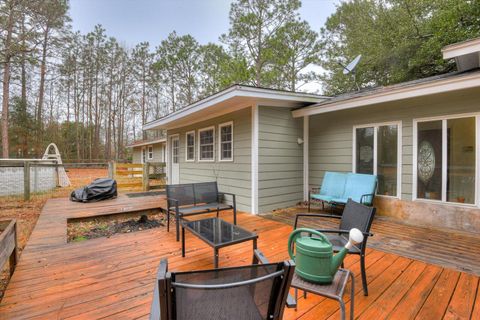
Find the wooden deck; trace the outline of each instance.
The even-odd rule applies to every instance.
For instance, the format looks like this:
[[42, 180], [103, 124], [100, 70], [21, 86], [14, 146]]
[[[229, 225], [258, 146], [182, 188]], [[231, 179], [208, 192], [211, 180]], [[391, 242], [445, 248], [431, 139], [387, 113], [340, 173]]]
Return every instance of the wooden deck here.
[[[447, 230], [431, 229], [424, 227], [408, 225], [393, 219], [385, 217], [377, 216], [372, 225], [371, 232], [375, 235], [368, 240], [368, 246], [375, 249], [392, 253], [433, 264], [446, 267], [480, 276], [480, 234], [474, 234]], [[293, 226], [296, 212], [307, 212], [300, 209], [293, 210], [280, 210], [269, 214], [263, 215], [263, 217], [291, 225]], [[301, 218], [299, 226], [305, 227], [324, 228], [330, 229], [337, 227], [339, 223], [337, 219], [319, 219]]]
[[[148, 318], [156, 269], [161, 258], [168, 257], [171, 271], [212, 268], [212, 249], [190, 234], [186, 233], [187, 249], [186, 259], [181, 257], [181, 244], [175, 241], [174, 233], [161, 228], [94, 239], [77, 243], [66, 243], [66, 219], [109, 213], [152, 209], [163, 204], [163, 197], [126, 198], [122, 196], [114, 200], [90, 204], [72, 203], [65, 199], [55, 199], [47, 202], [13, 276], [0, 306], [0, 319], [143, 319]], [[475, 275], [464, 273], [374, 249], [369, 249], [367, 259], [367, 272], [370, 296], [364, 297], [361, 290], [357, 257], [349, 256], [344, 264], [357, 275], [356, 279], [355, 316], [360, 319], [480, 319], [480, 303], [479, 278]], [[258, 246], [271, 261], [287, 259], [286, 244], [291, 225], [243, 213], [238, 216], [240, 225], [259, 234]], [[305, 299], [299, 299], [298, 311], [286, 309], [285, 319], [339, 319], [338, 305], [333, 301], [310, 295]], [[250, 241], [220, 250], [220, 266], [246, 265], [251, 262], [252, 251]], [[226, 211], [221, 217], [231, 221], [231, 215]]]

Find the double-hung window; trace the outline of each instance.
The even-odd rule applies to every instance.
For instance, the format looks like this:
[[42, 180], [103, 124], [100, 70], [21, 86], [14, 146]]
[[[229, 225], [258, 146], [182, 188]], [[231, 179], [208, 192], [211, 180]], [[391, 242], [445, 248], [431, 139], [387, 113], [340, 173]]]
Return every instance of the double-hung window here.
[[195, 131], [190, 131], [186, 133], [186, 161], [189, 162], [195, 161]]
[[148, 159], [151, 160], [153, 159], [153, 146], [148, 146]]
[[414, 120], [414, 198], [432, 200], [453, 203], [478, 204], [478, 193], [479, 147], [478, 141], [480, 133], [479, 129], [480, 115], [462, 115], [425, 119]]
[[198, 130], [199, 142], [199, 161], [214, 161], [214, 157], [215, 131], [214, 127], [209, 127]]
[[388, 123], [376, 124], [354, 127], [354, 134], [353, 171], [357, 173], [370, 174], [377, 175], [378, 180], [377, 195], [400, 197], [401, 175], [401, 122]]
[[219, 161], [233, 161], [233, 122], [224, 123], [219, 125]]

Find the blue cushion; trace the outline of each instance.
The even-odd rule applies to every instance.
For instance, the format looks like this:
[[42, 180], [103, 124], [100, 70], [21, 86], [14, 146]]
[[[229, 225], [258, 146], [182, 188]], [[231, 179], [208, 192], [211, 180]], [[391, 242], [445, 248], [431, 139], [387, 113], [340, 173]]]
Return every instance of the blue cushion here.
[[327, 195], [331, 197], [335, 197], [339, 198], [343, 196], [348, 175], [347, 173], [326, 172], [324, 176], [320, 192], [321, 195]]
[[311, 198], [324, 201], [326, 202], [330, 202], [332, 200], [332, 196], [317, 194], [311, 194]]
[[[359, 203], [362, 195], [369, 194], [374, 194], [376, 188], [377, 178], [375, 175], [363, 174], [359, 174], [349, 173], [344, 192], [343, 196], [338, 198], [348, 199], [349, 198]], [[365, 200], [365, 204], [371, 204], [371, 198]]]
[[346, 204], [348, 200], [348, 198], [332, 198], [331, 201], [332, 202], [340, 204]]

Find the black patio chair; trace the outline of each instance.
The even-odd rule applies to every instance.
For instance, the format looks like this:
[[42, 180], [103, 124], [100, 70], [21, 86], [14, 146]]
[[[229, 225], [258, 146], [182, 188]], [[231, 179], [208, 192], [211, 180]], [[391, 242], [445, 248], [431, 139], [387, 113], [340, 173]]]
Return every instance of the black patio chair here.
[[256, 264], [249, 266], [225, 268], [209, 270], [184, 272], [168, 272], [167, 260], [163, 258], [158, 269], [150, 315], [151, 320], [176, 319], [180, 320], [187, 319], [206, 320], [213, 319], [236, 319], [241, 320], [272, 319], [282, 319], [288, 293], [295, 266], [292, 260], [279, 263], [265, 264]]
[[375, 214], [377, 208], [365, 206], [350, 199], [346, 203], [342, 216], [322, 214], [314, 214], [310, 213], [306, 214], [297, 214], [295, 220], [294, 229], [297, 228], [299, 217], [320, 218], [331, 218], [340, 219], [339, 229], [322, 229], [312, 228], [326, 234], [326, 235], [332, 244], [334, 252], [337, 252], [343, 248], [348, 241], [348, 234], [351, 228], [356, 228], [363, 232], [364, 238], [363, 242], [355, 246], [349, 250], [349, 254], [355, 254], [360, 256], [360, 261], [362, 281], [364, 295], [368, 297], [368, 291], [365, 267], [365, 252], [366, 250], [368, 237], [373, 236], [370, 230]]

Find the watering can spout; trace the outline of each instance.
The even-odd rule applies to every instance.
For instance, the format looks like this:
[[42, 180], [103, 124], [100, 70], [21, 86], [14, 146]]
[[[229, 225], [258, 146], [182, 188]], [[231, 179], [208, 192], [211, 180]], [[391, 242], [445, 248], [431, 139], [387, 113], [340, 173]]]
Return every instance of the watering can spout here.
[[345, 257], [348, 252], [354, 245], [362, 242], [364, 238], [363, 233], [358, 229], [354, 228], [350, 230], [349, 235], [349, 240], [345, 246], [345, 247], [340, 250], [333, 258], [332, 261], [331, 269], [331, 273], [333, 276], [341, 265]]

